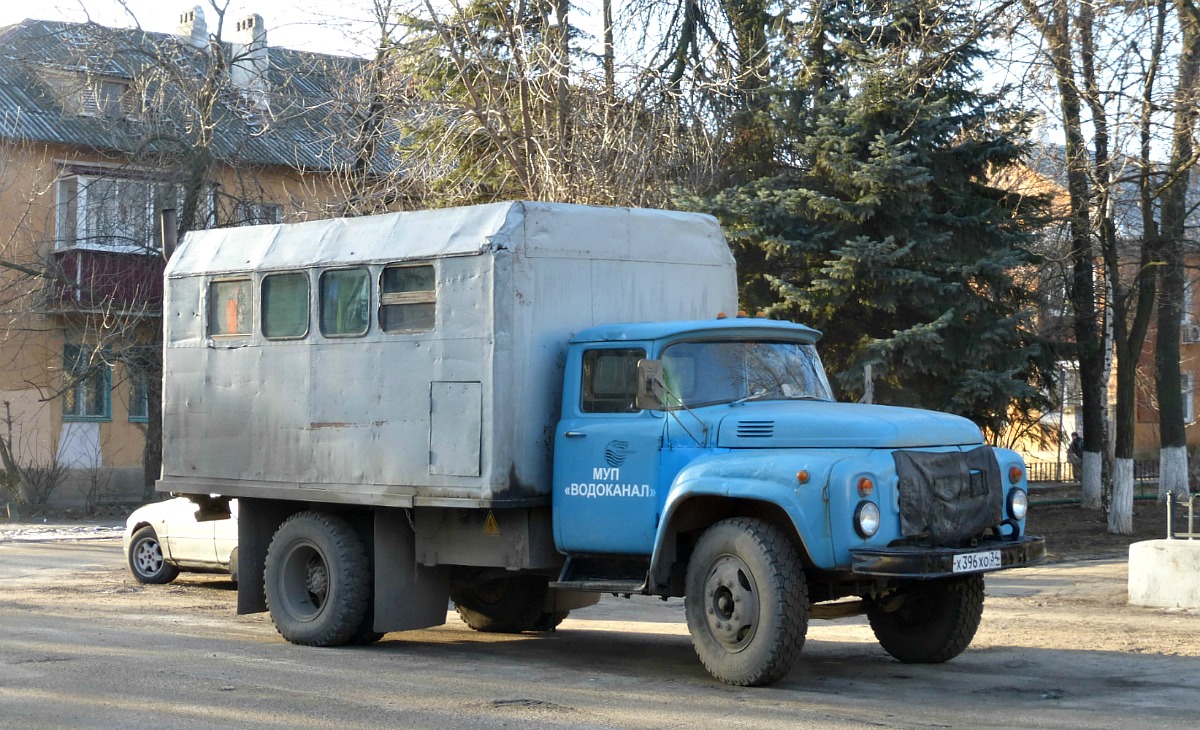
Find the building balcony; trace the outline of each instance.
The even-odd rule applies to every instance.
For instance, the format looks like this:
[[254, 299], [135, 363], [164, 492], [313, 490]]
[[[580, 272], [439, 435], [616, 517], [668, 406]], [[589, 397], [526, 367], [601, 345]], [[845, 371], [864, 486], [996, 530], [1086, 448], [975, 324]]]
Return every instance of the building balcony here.
[[46, 313], [62, 315], [96, 313], [135, 318], [161, 316], [163, 301], [163, 275], [166, 261], [157, 253], [123, 252], [92, 248], [73, 247], [54, 250], [53, 255], [59, 278], [51, 283], [46, 303]]

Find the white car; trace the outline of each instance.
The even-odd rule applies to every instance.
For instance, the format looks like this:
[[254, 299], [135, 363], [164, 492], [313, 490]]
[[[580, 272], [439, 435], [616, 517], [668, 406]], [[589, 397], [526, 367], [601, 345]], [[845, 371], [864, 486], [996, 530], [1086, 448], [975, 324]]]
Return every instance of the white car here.
[[235, 583], [237, 579], [237, 499], [230, 500], [231, 519], [198, 522], [195, 515], [197, 504], [183, 497], [145, 505], [135, 510], [127, 520], [124, 536], [124, 550], [128, 565], [135, 579], [142, 583], [160, 584], [172, 582], [181, 571], [204, 572], [229, 572]]

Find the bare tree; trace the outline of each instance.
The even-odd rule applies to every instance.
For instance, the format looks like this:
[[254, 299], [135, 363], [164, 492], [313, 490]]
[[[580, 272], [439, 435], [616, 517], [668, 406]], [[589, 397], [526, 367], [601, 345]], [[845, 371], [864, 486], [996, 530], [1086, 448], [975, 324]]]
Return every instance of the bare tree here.
[[[1196, 120], [1188, 91], [1190, 54], [1173, 52], [1183, 37], [1184, 14], [1164, 0], [1135, 3], [1068, 3], [1061, 0], [1021, 0], [1022, 23], [1033, 31], [1029, 46], [1048, 67], [1065, 142], [1063, 155], [1069, 210], [1066, 216], [1074, 273], [1069, 293], [1075, 316], [1075, 336], [1083, 393], [1084, 431], [1084, 507], [1101, 507], [1107, 371], [1103, 364], [1110, 347], [1115, 348], [1117, 393], [1112, 493], [1109, 502], [1109, 531], [1126, 534], [1132, 531], [1133, 472], [1138, 370], [1158, 292], [1159, 403], [1172, 399], [1179, 409], [1179, 329], [1182, 286], [1180, 255], [1172, 253], [1172, 241], [1183, 240], [1183, 196], [1188, 184], [1187, 169], [1196, 161], [1185, 143], [1193, 137]], [[1178, 452], [1183, 455], [1182, 468], [1173, 467], [1172, 432], [1165, 420], [1161, 426], [1163, 474], [1181, 471], [1186, 490], [1186, 451], [1183, 447], [1182, 412], [1166, 404], [1159, 416], [1177, 425]], [[1175, 147], [1170, 162], [1155, 161], [1155, 151], [1166, 143]], [[1093, 287], [1097, 279], [1104, 281], [1103, 291]]]
[[[401, 23], [383, 22], [371, 71], [357, 75], [345, 88], [369, 89], [369, 94], [345, 94], [347, 108], [353, 108], [352, 97], [384, 99], [377, 127], [394, 158], [388, 161], [395, 174], [380, 175], [378, 166], [372, 180], [395, 191], [382, 197], [400, 205], [428, 207], [515, 198], [602, 204], [651, 206], [665, 204], [675, 183], [712, 174], [712, 141], [706, 129], [696, 123], [681, 98], [665, 86], [622, 89], [614, 86], [617, 76], [591, 66], [577, 47], [567, 3], [478, 0], [470, 3], [423, 4], [400, 16]], [[372, 119], [372, 110], [359, 104], [357, 114]], [[375, 9], [395, 10], [385, 2]]]

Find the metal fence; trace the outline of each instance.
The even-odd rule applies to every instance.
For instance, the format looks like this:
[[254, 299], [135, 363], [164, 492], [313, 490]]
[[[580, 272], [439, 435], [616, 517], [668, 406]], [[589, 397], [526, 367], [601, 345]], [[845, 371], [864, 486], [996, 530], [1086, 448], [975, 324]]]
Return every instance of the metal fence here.
[[[1051, 461], [1027, 460], [1028, 482], [1033, 483], [1067, 483], [1078, 482], [1080, 478], [1079, 470], [1067, 461]], [[1135, 459], [1134, 464], [1134, 481], [1143, 483], [1158, 482], [1158, 475], [1159, 464], [1157, 459]]]

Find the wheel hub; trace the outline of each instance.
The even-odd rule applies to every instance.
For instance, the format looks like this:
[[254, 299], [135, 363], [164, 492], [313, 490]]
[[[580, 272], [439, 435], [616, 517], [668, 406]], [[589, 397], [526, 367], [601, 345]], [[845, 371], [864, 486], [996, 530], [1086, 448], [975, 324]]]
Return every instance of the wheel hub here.
[[329, 597], [331, 578], [328, 564], [322, 553], [310, 542], [306, 541], [291, 547], [284, 558], [279, 578], [279, 593], [282, 600], [281, 608], [297, 620], [307, 621], [316, 619], [321, 613]]
[[705, 584], [706, 625], [713, 638], [729, 651], [739, 651], [751, 643], [758, 623], [759, 607], [758, 589], [746, 564], [736, 556], [725, 555], [718, 558], [711, 566]]
[[160, 546], [157, 542], [149, 541], [143, 541], [137, 545], [134, 557], [138, 567], [143, 573], [148, 575], [156, 573], [162, 567], [163, 559]]
[[323, 561], [314, 556], [309, 562], [307, 568], [306, 587], [314, 604], [319, 607], [323, 602], [328, 590], [328, 573]]

